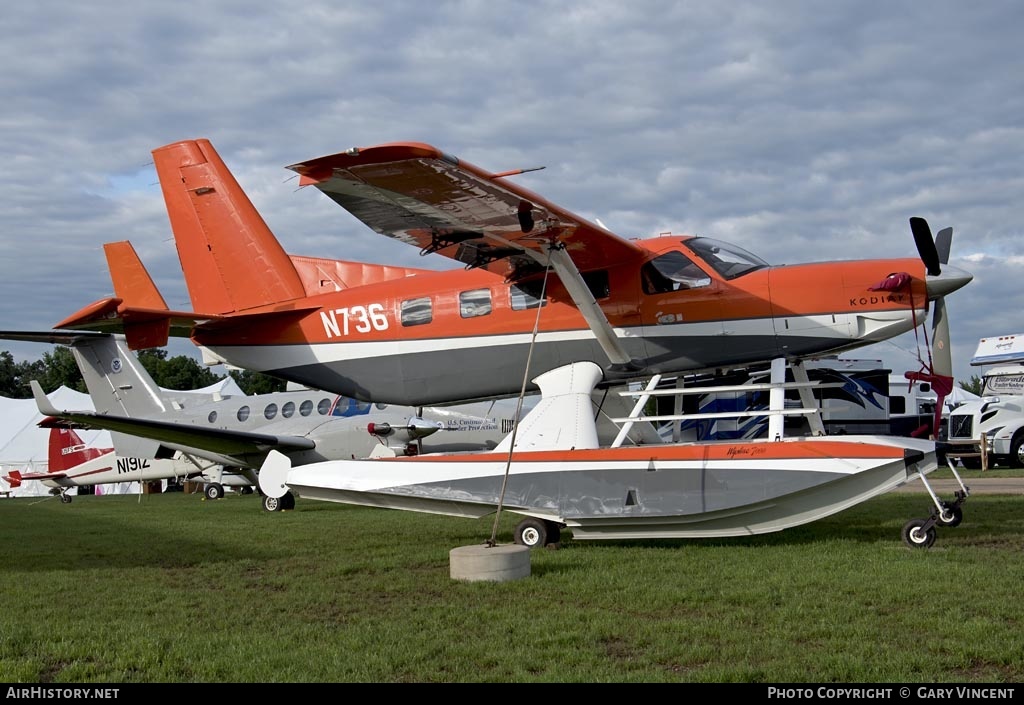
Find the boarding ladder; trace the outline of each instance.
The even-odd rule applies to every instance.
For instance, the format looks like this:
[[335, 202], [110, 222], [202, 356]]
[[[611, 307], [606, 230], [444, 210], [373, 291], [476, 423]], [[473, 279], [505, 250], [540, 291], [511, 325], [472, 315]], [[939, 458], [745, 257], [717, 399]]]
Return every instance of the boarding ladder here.
[[[735, 385], [679, 387], [671, 389], [657, 389], [663, 375], [653, 376], [643, 390], [618, 391], [620, 396], [638, 398], [629, 416], [610, 419], [621, 427], [611, 447], [620, 447], [636, 422], [660, 422], [699, 419], [761, 417], [769, 417], [768, 437], [773, 440], [782, 440], [784, 436], [784, 416], [806, 415], [813, 435], [826, 435], [820, 408], [814, 399], [812, 388], [826, 386], [821, 383], [810, 381], [806, 370], [800, 362], [790, 363], [795, 382], [785, 382], [787, 361], [781, 357], [772, 361], [769, 382], [765, 383]], [[678, 409], [683, 395], [752, 391], [769, 391], [769, 405], [767, 409], [721, 412], [658, 415], [645, 415], [642, 411], [652, 396], [676, 396]], [[797, 408], [785, 408], [785, 389], [799, 389], [802, 407]]]

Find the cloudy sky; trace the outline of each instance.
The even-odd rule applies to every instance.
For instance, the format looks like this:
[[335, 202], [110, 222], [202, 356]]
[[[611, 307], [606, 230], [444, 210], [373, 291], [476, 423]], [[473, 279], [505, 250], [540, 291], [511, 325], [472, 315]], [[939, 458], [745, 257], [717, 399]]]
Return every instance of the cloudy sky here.
[[[968, 364], [979, 337], [1024, 332], [1024, 252], [1020, 252], [1024, 155], [1024, 4], [1011, 1], [695, 2], [596, 0], [303, 1], [209, 0], [201, 4], [39, 1], [7, 5], [0, 17], [0, 157], [0, 329], [47, 329], [81, 306], [112, 293], [101, 244], [130, 239], [172, 308], [190, 307], [149, 153], [158, 146], [191, 138], [209, 138], [290, 253], [441, 268], [452, 266], [373, 233], [314, 189], [299, 190], [286, 165], [349, 148], [393, 141], [423, 141], [492, 171], [545, 166], [517, 182], [628, 238], [689, 232], [734, 241], [775, 264], [916, 254], [907, 218], [924, 216], [934, 229], [954, 227], [952, 262], [974, 273], [974, 282], [948, 298], [957, 379], [980, 372]], [[909, 334], [846, 356], [878, 358], [898, 372], [918, 368], [918, 338]], [[0, 341], [18, 360], [41, 357], [40, 346]], [[170, 354], [192, 354], [189, 343], [177, 341]]]

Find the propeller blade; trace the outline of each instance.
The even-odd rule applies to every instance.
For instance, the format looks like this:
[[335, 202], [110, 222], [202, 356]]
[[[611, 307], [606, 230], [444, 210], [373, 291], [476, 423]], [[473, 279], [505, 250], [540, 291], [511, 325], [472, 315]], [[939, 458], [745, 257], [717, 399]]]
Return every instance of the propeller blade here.
[[951, 242], [953, 231], [952, 227], [948, 227], [941, 230], [936, 234], [935, 241], [937, 250], [941, 264], [948, 264], [951, 246]]
[[910, 217], [910, 223], [914, 239], [921, 259], [925, 265], [928, 275], [935, 276], [941, 273], [940, 259], [936, 244], [926, 220], [918, 217]]
[[951, 357], [949, 325], [943, 296], [933, 301], [932, 328], [932, 339], [933, 355], [932, 364], [934, 374], [953, 378], [953, 366]]

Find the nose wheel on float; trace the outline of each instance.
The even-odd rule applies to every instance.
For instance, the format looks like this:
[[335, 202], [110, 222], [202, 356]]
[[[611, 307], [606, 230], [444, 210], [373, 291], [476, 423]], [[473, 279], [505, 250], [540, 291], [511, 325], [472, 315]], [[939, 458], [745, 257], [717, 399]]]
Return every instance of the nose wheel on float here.
[[921, 479], [933, 501], [934, 507], [928, 519], [915, 519], [908, 522], [904, 526], [901, 533], [904, 543], [913, 548], [930, 548], [936, 540], [936, 526], [957, 527], [962, 521], [963, 517], [962, 505], [970, 494], [969, 489], [963, 482], [956, 470], [951, 460], [947, 459], [947, 463], [955, 478], [960, 485], [960, 489], [954, 492], [955, 499], [951, 501], [940, 500], [923, 474]]

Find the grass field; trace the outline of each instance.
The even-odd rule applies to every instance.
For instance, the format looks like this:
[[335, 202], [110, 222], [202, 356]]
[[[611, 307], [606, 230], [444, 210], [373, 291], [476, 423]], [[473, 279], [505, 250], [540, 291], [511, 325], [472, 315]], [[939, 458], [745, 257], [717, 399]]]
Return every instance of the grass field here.
[[[1012, 683], [1024, 681], [1024, 553], [1024, 496], [974, 495], [964, 504], [964, 521], [956, 528], [942, 528], [932, 549], [908, 549], [899, 536], [905, 521], [928, 516], [927, 494], [888, 494], [821, 521], [773, 534], [738, 539], [599, 542], [567, 541], [560, 550], [534, 550], [529, 578], [499, 583], [453, 581], [449, 574], [449, 550], [487, 541], [494, 519], [470, 520], [299, 500], [295, 512], [263, 513], [259, 497], [231, 494], [215, 503], [190, 494], [80, 497], [67, 506], [52, 498], [0, 500], [0, 682], [56, 683], [209, 682], [503, 682]], [[499, 525], [499, 542], [508, 543], [518, 516], [505, 512]]]

